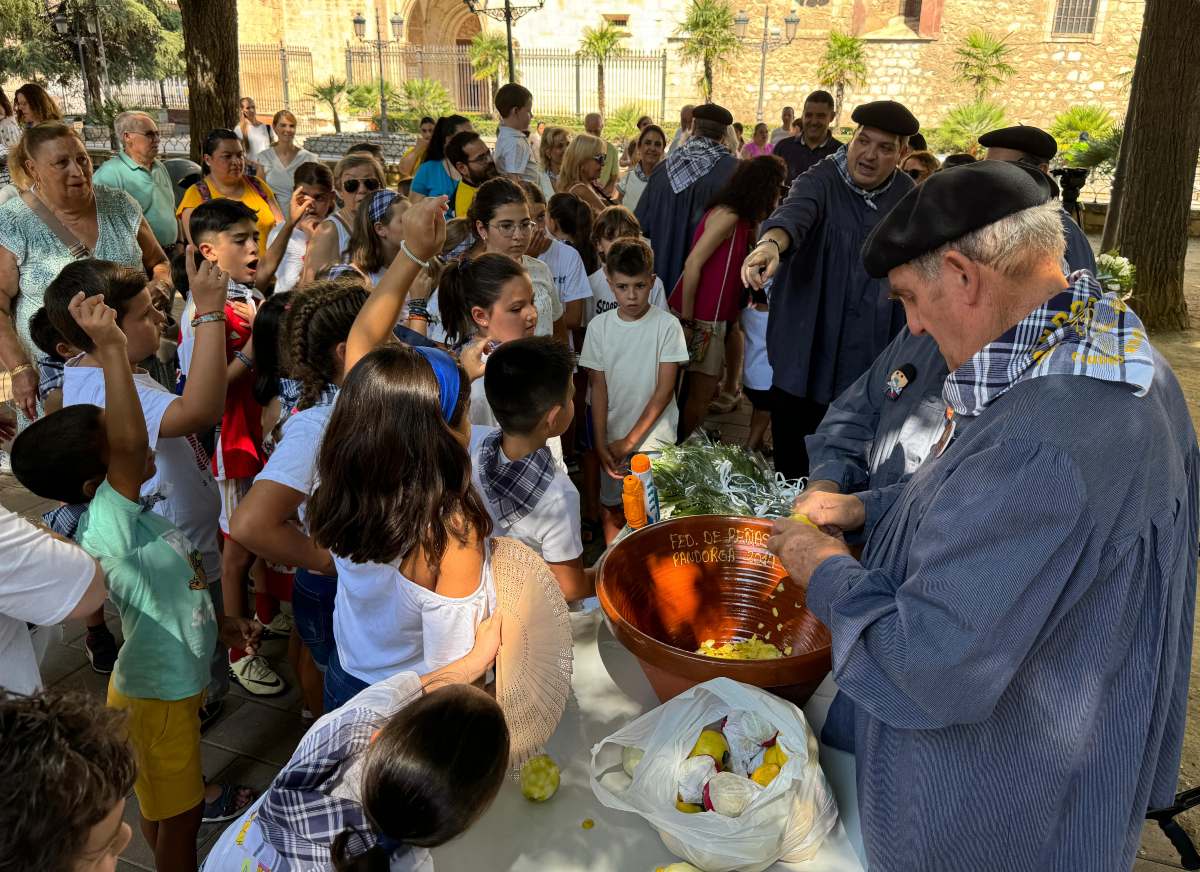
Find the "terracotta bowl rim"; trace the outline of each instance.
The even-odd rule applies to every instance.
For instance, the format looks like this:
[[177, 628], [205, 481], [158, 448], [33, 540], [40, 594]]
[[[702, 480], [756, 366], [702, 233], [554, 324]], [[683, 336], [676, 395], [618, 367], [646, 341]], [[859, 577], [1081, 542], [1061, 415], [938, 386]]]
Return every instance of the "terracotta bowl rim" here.
[[[741, 660], [710, 657], [679, 648], [642, 631], [625, 619], [618, 613], [610, 600], [604, 584], [604, 567], [614, 549], [607, 549], [596, 568], [596, 593], [605, 617], [624, 633], [632, 637], [640, 646], [649, 644], [661, 646], [693, 663], [735, 670], [752, 671], [767, 663], [793, 662], [799, 664], [818, 657], [829, 658], [832, 644], [767, 660]], [[771, 526], [773, 520], [748, 516], [712, 515], [691, 515], [658, 522], [663, 525], [675, 520], [715, 519], [723, 522]], [[648, 525], [629, 535], [614, 547], [620, 547], [654, 529], [657, 525]], [[781, 580], [791, 581], [790, 576], [785, 574]], [[632, 650], [633, 655], [641, 657], [636, 650]], [[814, 619], [821, 623], [814, 614]]]

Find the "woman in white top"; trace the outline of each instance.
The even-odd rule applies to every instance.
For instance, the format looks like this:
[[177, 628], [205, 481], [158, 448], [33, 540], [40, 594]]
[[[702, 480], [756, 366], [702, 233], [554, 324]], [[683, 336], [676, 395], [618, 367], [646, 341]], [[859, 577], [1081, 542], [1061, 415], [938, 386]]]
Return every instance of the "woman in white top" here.
[[9, 150], [21, 139], [21, 129], [15, 119], [13, 108], [2, 88], [0, 88], [0, 187], [9, 184], [10, 178], [7, 168], [7, 158]]
[[366, 153], [354, 153], [342, 158], [334, 168], [334, 189], [342, 204], [340, 208], [318, 226], [309, 249], [301, 279], [302, 284], [313, 281], [319, 272], [326, 267], [347, 261], [356, 211], [360, 203], [374, 192], [386, 187], [384, 170], [375, 158]]
[[239, 119], [235, 131], [242, 144], [245, 154], [255, 156], [271, 146], [273, 141], [273, 132], [271, 127], [258, 120], [254, 98], [244, 97], [239, 100]]
[[287, 221], [273, 227], [268, 237], [268, 247], [262, 254], [255, 280], [256, 287], [265, 292], [274, 278], [275, 293], [288, 292], [298, 284], [304, 268], [308, 252], [318, 228], [335, 206], [332, 172], [323, 164], [313, 160], [300, 165], [295, 172], [295, 189], [287, 202]]
[[504, 254], [516, 260], [524, 269], [532, 282], [538, 318], [534, 335], [553, 336], [567, 343], [563, 303], [556, 290], [552, 273], [546, 264], [526, 253], [536, 231], [536, 224], [531, 217], [527, 197], [519, 184], [507, 178], [495, 178], [486, 182], [479, 188], [468, 212], [468, 217], [478, 242], [471, 252], [472, 257], [486, 253]]
[[276, 196], [281, 205], [289, 202], [294, 185], [294, 173], [299, 166], [307, 162], [317, 162], [319, 156], [295, 145], [297, 124], [295, 116], [289, 110], [281, 110], [274, 115], [271, 127], [277, 140], [275, 144], [253, 155], [254, 162], [258, 165], [260, 173]]
[[666, 151], [666, 141], [665, 134], [660, 127], [652, 124], [642, 129], [636, 141], [636, 161], [619, 183], [618, 187], [622, 194], [622, 204], [632, 212], [636, 210], [637, 205], [653, 171], [661, 161]]
[[[325, 432], [317, 462], [317, 486], [308, 502], [307, 520], [313, 539], [332, 553], [338, 577], [334, 623], [336, 649], [330, 656], [325, 677], [325, 709], [330, 712], [372, 683], [406, 670], [422, 674], [448, 664], [471, 651], [476, 627], [495, 610], [495, 590], [489, 564], [490, 519], [470, 480], [470, 380], [457, 361], [441, 350], [385, 343], [355, 361], [357, 322], [347, 343], [347, 374]], [[394, 298], [396, 270], [390, 270], [378, 292]], [[365, 307], [357, 320], [371, 319]]]

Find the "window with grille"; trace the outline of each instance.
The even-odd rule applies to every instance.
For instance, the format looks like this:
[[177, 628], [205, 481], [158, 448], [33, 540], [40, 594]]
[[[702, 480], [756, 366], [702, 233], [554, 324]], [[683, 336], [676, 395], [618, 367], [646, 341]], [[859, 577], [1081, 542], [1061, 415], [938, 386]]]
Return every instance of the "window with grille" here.
[[1094, 33], [1098, 0], [1057, 0], [1052, 32], [1057, 35], [1065, 35], [1080, 34], [1089, 35]]

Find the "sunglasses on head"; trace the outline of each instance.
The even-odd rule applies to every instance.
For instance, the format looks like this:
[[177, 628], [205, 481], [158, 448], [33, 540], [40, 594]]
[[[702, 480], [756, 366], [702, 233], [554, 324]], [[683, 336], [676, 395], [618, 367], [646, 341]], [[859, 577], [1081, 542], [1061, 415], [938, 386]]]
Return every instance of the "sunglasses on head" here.
[[595, 160], [602, 166], [606, 163], [606, 154], [602, 153], [594, 156], [594, 160]]
[[923, 170], [914, 168], [905, 171], [913, 180], [918, 181], [922, 178]]
[[342, 183], [342, 187], [345, 192], [352, 194], [358, 191], [360, 184], [364, 187], [366, 191], [373, 192], [380, 188], [380, 184], [378, 180], [371, 178], [366, 179], [352, 179], [346, 180]]

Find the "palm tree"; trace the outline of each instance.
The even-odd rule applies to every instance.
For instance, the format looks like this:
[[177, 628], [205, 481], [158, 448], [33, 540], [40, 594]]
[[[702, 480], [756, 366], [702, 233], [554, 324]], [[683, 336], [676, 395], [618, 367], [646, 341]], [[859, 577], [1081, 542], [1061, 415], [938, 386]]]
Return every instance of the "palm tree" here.
[[311, 98], [329, 105], [332, 111], [335, 131], [341, 134], [341, 124], [338, 109], [347, 92], [347, 81], [331, 77], [328, 81], [314, 86], [307, 95]]
[[584, 30], [578, 53], [582, 58], [595, 60], [597, 65], [598, 108], [601, 115], [605, 114], [606, 93], [605, 88], [605, 64], [608, 59], [622, 53], [620, 42], [626, 36], [625, 32], [606, 20], [599, 28], [588, 27]]
[[978, 151], [978, 138], [990, 131], [1005, 126], [1005, 111], [1003, 107], [995, 103], [987, 101], [977, 101], [951, 109], [935, 131], [931, 139], [935, 149], [951, 152], [968, 152], [973, 154]]
[[713, 79], [715, 69], [727, 63], [742, 47], [734, 32], [734, 12], [725, 0], [692, 0], [684, 20], [675, 32], [684, 39], [679, 48], [679, 56], [686, 61], [702, 64], [703, 72], [699, 83], [706, 101], [711, 101], [713, 92]]
[[975, 93], [976, 102], [983, 102], [991, 92], [1017, 72], [1007, 61], [1013, 49], [1005, 43], [1009, 36], [999, 37], [978, 28], [969, 33], [962, 45], [955, 50], [960, 59], [954, 63], [954, 70], [959, 80], [971, 85]]
[[863, 87], [866, 83], [868, 70], [865, 58], [865, 41], [855, 36], [840, 31], [830, 31], [825, 53], [818, 65], [817, 76], [821, 85], [834, 88], [836, 101], [835, 120], [840, 113], [843, 103], [846, 87]]
[[1111, 132], [1114, 122], [1111, 112], [1100, 104], [1083, 104], [1070, 107], [1059, 114], [1055, 119], [1049, 131], [1063, 149], [1081, 141], [1081, 135], [1086, 133], [1089, 139], [1103, 139]]
[[482, 31], [474, 36], [468, 47], [468, 58], [474, 71], [473, 77], [476, 81], [489, 81], [493, 100], [498, 91], [500, 79], [507, 65], [507, 41], [498, 32]]

